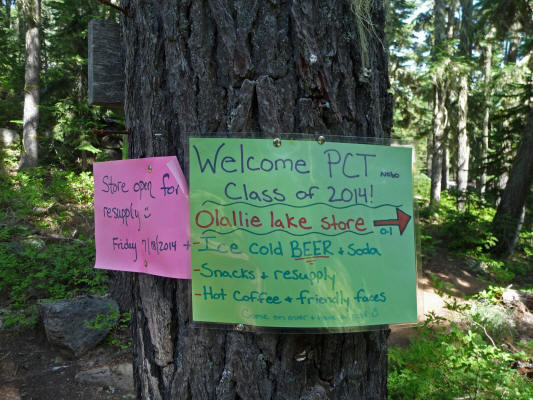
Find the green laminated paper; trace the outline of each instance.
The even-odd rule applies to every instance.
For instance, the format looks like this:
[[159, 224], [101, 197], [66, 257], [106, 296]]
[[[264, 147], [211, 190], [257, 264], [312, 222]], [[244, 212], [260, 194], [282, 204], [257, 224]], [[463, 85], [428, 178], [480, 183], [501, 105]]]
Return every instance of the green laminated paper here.
[[193, 320], [200, 322], [226, 323], [265, 327], [306, 328], [347, 328], [413, 322], [417, 321], [415, 236], [414, 232], [412, 178], [412, 152], [410, 148], [344, 143], [284, 140], [277, 147], [268, 139], [190, 138], [190, 194]]

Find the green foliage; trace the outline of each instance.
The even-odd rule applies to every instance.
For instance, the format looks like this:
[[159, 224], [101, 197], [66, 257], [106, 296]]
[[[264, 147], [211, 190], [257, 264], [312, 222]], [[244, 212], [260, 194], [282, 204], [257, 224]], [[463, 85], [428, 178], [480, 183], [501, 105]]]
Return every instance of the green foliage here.
[[504, 289], [500, 287], [490, 287], [473, 298], [471, 302], [458, 304], [456, 299], [447, 294], [452, 288], [433, 278], [437, 288], [445, 298], [446, 308], [456, 313], [459, 317], [460, 325], [453, 320], [431, 313], [427, 314], [425, 322], [417, 327], [418, 335], [407, 348], [390, 348], [389, 353], [389, 394], [391, 399], [449, 399], [454, 398], [477, 399], [498, 399], [502, 398], [529, 399], [533, 394], [533, 383], [512, 368], [513, 361], [522, 360], [527, 361], [530, 356], [526, 351], [509, 351], [505, 341], [513, 338], [515, 328], [511, 310], [504, 307], [499, 300]]
[[93, 129], [101, 128], [105, 127], [102, 118], [111, 112], [104, 113], [97, 107], [91, 107], [85, 102], [73, 102], [70, 99], [59, 101], [52, 107], [50, 107], [55, 124], [50, 135], [46, 136], [41, 142], [44, 152], [41, 158], [44, 162], [62, 167], [62, 168], [87, 170], [88, 164], [88, 157], [93, 158], [97, 157], [102, 151], [102, 146], [101, 139], [91, 133]]
[[[453, 37], [443, 41], [440, 49], [433, 49], [433, 12], [417, 0], [388, 1], [386, 31], [390, 54], [390, 92], [394, 97], [394, 138], [412, 141], [416, 148], [417, 170], [424, 170], [428, 150], [426, 140], [432, 134], [432, 105], [434, 81], [445, 81], [450, 90], [447, 98], [449, 148], [452, 165], [456, 160], [457, 80], [458, 74], [471, 73], [468, 130], [472, 147], [470, 166], [471, 180], [488, 168], [489, 192], [483, 199], [469, 192], [466, 212], [458, 212], [453, 191], [443, 193], [440, 207], [426, 207], [431, 179], [418, 173], [414, 181], [422, 225], [420, 235], [424, 258], [432, 255], [444, 244], [458, 256], [467, 258], [472, 268], [484, 277], [505, 284], [511, 282], [527, 288], [533, 254], [533, 231], [521, 232], [516, 254], [509, 260], [495, 259], [489, 252], [496, 242], [491, 230], [498, 176], [508, 170], [515, 153], [518, 135], [523, 129], [531, 91], [531, 67], [524, 63], [507, 63], [505, 49], [509, 42], [508, 29], [518, 14], [522, 23], [520, 56], [531, 53], [531, 25], [527, 1], [481, 1], [476, 3], [475, 20], [480, 21], [474, 42], [477, 49], [483, 48], [490, 25], [496, 25], [499, 32], [493, 44], [493, 73], [488, 85], [484, 83], [481, 58], [476, 55], [468, 61], [458, 55], [457, 28]], [[109, 124], [124, 124], [117, 115], [87, 105], [87, 24], [94, 17], [118, 21], [117, 11], [93, 1], [79, 0], [51, 0], [42, 3], [43, 68], [42, 73], [39, 138], [41, 165], [48, 165], [14, 174], [0, 172], [0, 299], [9, 302], [10, 312], [3, 321], [5, 326], [22, 326], [36, 323], [36, 302], [89, 293], [102, 294], [106, 289], [107, 273], [94, 269], [94, 242], [92, 238], [92, 174], [75, 172], [89, 169], [91, 161], [106, 158], [105, 141], [91, 134], [91, 129], [109, 128]], [[513, 335], [513, 325], [508, 312], [500, 303], [502, 287], [492, 286], [475, 298], [471, 306], [453, 300], [447, 307], [463, 316], [459, 324], [451, 323], [447, 331], [440, 323], [448, 322], [433, 313], [419, 330], [422, 336], [406, 349], [391, 349], [389, 384], [391, 398], [419, 399], [484, 398], [533, 399], [532, 385], [510, 368], [510, 362], [525, 355], [510, 353], [487, 342], [500, 342]], [[12, 127], [20, 132], [24, 91], [24, 38], [21, 19], [14, 6], [11, 17], [14, 23], [9, 27], [0, 19], [0, 127]], [[367, 0], [351, 2], [357, 24], [364, 67], [370, 62], [364, 38], [375, 33], [371, 19], [373, 2]], [[95, 327], [120, 319], [107, 341], [122, 347], [129, 346], [123, 332], [131, 316], [115, 311], [92, 322]], [[490, 106], [491, 125], [489, 159], [486, 163], [480, 158], [481, 129], [486, 103]], [[7, 172], [16, 169], [18, 154], [0, 152], [0, 161]], [[454, 289], [434, 277], [434, 285], [443, 296]], [[493, 94], [487, 102], [485, 92]]]
[[109, 306], [109, 312], [105, 314], [100, 314], [92, 321], [85, 321], [86, 326], [90, 329], [95, 329], [99, 330], [103, 328], [111, 329], [110, 335], [107, 336], [106, 340], [108, 344], [123, 349], [129, 348], [131, 345], [131, 341], [127, 340], [128, 336], [127, 331], [129, 327], [131, 319], [131, 315], [130, 312], [122, 313], [117, 309]]
[[131, 347], [131, 341], [127, 339], [131, 336], [129, 336], [129, 329], [131, 321], [131, 312], [127, 312], [119, 315], [118, 322], [115, 327], [111, 335], [107, 339], [109, 344], [124, 349]]
[[[105, 271], [93, 269], [95, 250], [94, 240], [90, 238], [92, 234], [92, 176], [88, 173], [77, 174], [52, 168], [37, 167], [33, 169], [26, 169], [16, 174], [5, 172], [0, 173], [0, 293], [7, 297], [10, 307], [10, 312], [4, 322], [5, 326], [21, 326], [30, 325], [36, 322], [36, 302], [43, 300], [50, 300], [86, 294], [103, 294], [107, 289], [107, 275]], [[4, 162], [8, 166], [16, 162], [13, 152], [6, 154], [2, 151]]]
[[443, 240], [436, 239], [433, 235], [421, 234], [420, 236], [422, 252], [422, 256], [424, 259], [427, 258], [431, 258], [435, 253], [437, 249], [437, 245], [441, 244]]
[[413, 183], [414, 185], [413, 189], [414, 191], [415, 197], [422, 199], [429, 199], [431, 184], [431, 179], [426, 175], [422, 173], [417, 173], [419, 174], [415, 174]]
[[4, 24], [4, 16], [0, 15], [1, 18], [0, 23], [0, 128], [7, 127], [15, 128], [15, 125], [9, 122], [18, 119], [22, 116], [22, 108], [24, 81], [24, 43], [22, 35], [16, 35], [13, 29], [11, 29]]
[[442, 193], [440, 205], [434, 208], [427, 206], [422, 206], [419, 213], [423, 224], [421, 235], [423, 255], [432, 255], [436, 243], [443, 243], [456, 257], [466, 258], [473, 271], [485, 277], [489, 277], [502, 284], [515, 283], [522, 287], [528, 288], [533, 282], [521, 280], [530, 273], [531, 257], [533, 253], [533, 244], [531, 232], [527, 231], [522, 232], [516, 253], [513, 258], [503, 260], [495, 258], [489, 251], [496, 245], [496, 239], [492, 231], [492, 222], [496, 209], [483, 202], [477, 194], [472, 192], [468, 193], [466, 209], [463, 213], [456, 208], [457, 194], [452, 191], [446, 191]]
[[115, 306], [107, 305], [108, 312], [103, 314], [99, 314], [91, 321], [85, 321], [85, 326], [89, 329], [97, 330], [106, 329], [111, 329], [115, 327], [120, 316], [120, 311]]
[[27, 240], [19, 241], [0, 241], [0, 258], [2, 265], [0, 272], [0, 290], [9, 295], [11, 311], [11, 318], [5, 321], [5, 326], [33, 324], [36, 320], [35, 310], [33, 306], [37, 300], [51, 300], [69, 297], [87, 293], [102, 294], [106, 291], [107, 276], [105, 272], [93, 269], [94, 257], [95, 252], [94, 241], [66, 243], [52, 243], [42, 246]]
[[398, 139], [412, 141], [416, 152], [418, 169], [422, 168], [421, 162], [426, 158], [426, 137], [430, 134], [431, 122], [431, 113], [430, 102], [432, 90], [431, 81], [426, 73], [419, 67], [420, 53], [413, 39], [415, 31], [415, 24], [412, 17], [418, 5], [416, 1], [408, 0], [402, 0], [387, 3], [386, 35], [390, 58], [389, 71], [391, 87], [389, 91], [393, 96], [394, 101], [393, 128], [392, 136]]
[[[92, 214], [89, 203], [93, 200], [92, 175], [88, 172], [83, 172], [78, 174], [53, 168], [36, 167], [13, 174], [0, 174], [0, 206], [4, 211], [4, 217], [13, 216], [23, 219], [27, 222], [32, 222], [41, 229], [60, 230], [62, 234], [71, 229], [68, 224], [74, 217], [85, 218], [90, 218]], [[52, 215], [45, 216], [49, 211], [53, 211]]]
[[432, 280], [433, 286], [435, 288], [435, 292], [440, 296], [443, 297], [447, 297], [453, 294], [454, 285], [445, 282], [439, 279], [438, 278], [435, 274], [431, 273], [430, 272], [430, 276]]
[[[41, 3], [42, 14], [41, 35], [43, 44], [41, 53], [40, 118], [38, 133], [40, 163], [44, 165], [55, 165], [64, 168], [87, 170], [95, 156], [106, 157], [103, 152], [104, 140], [90, 133], [93, 128], [108, 127], [104, 119], [112, 114], [97, 107], [90, 107], [87, 103], [87, 27], [90, 20], [96, 18], [118, 21], [118, 11], [94, 1], [78, 0], [61, 1], [53, 0]], [[22, 119], [24, 95], [24, 25], [19, 6], [11, 8], [11, 27], [6, 26], [3, 14], [0, 19], [0, 128], [9, 127], [21, 132], [22, 126], [18, 122]]]
[[466, 210], [464, 212], [458, 211], [456, 207], [457, 202], [457, 198], [453, 193], [447, 192], [443, 192], [441, 199], [441, 203], [439, 209], [436, 214], [436, 219], [440, 224], [440, 232], [449, 239], [446, 243], [448, 248], [459, 253], [463, 252], [467, 254], [477, 254], [490, 249], [495, 243], [495, 239], [492, 234], [491, 225], [495, 212], [493, 208], [484, 206], [478, 195], [474, 193], [468, 193]]
[[500, 304], [494, 304], [476, 301], [472, 305], [466, 314], [465, 323], [474, 326], [474, 331], [477, 326], [479, 328], [477, 333], [489, 335], [493, 341], [500, 342], [507, 338], [512, 339], [515, 333], [515, 324], [513, 319], [512, 310], [509, 309]]
[[489, 285], [489, 287], [473, 296], [474, 299], [478, 299], [483, 302], [489, 304], [500, 304], [502, 295], [504, 291], [504, 287]]
[[418, 335], [407, 348], [389, 348], [389, 373], [388, 377], [389, 399], [450, 399], [454, 398], [469, 399], [530, 399], [533, 395], [533, 383], [525, 376], [521, 376], [513, 367], [515, 360], [528, 361], [531, 357], [532, 349], [529, 345], [522, 346], [522, 350], [510, 350], [508, 343], [515, 338], [515, 326], [512, 310], [503, 306], [500, 299], [505, 288], [492, 286], [476, 295], [468, 302], [458, 302], [456, 297], [452, 297], [453, 285], [447, 284], [432, 276], [433, 282], [437, 292], [445, 299], [445, 308], [453, 312], [453, 317], [447, 318], [437, 315], [433, 312], [427, 314], [425, 322], [416, 327]]
[[430, 318], [424, 325], [419, 328], [420, 337], [416, 338], [408, 348], [389, 348], [389, 365], [388, 386], [390, 399], [450, 399], [454, 398], [477, 399], [529, 399], [533, 397], [533, 384], [510, 367], [513, 360], [526, 358], [525, 353], [510, 353], [487, 343], [482, 335], [471, 330], [462, 331], [453, 321], [448, 329], [437, 324], [441, 321]]

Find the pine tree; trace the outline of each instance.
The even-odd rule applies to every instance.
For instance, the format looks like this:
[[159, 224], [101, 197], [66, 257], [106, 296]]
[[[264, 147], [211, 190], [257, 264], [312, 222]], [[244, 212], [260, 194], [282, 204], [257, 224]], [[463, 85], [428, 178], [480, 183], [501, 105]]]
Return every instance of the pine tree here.
[[[273, 134], [278, 132], [337, 133], [374, 137], [389, 137], [391, 128], [392, 104], [388, 83], [387, 54], [383, 45], [385, 12], [383, 2], [320, 1], [266, 2], [235, 1], [221, 2], [169, 2], [131, 0], [125, 2], [129, 17], [122, 18], [126, 60], [126, 121], [130, 134], [130, 157], [177, 155], [183, 167], [188, 165], [187, 137], [192, 134], [253, 131]], [[319, 398], [342, 399], [386, 399], [387, 356], [386, 331], [347, 334], [309, 335], [257, 334], [192, 327], [189, 314], [191, 292], [189, 282], [139, 274], [133, 281], [133, 327], [134, 373], [138, 399], [304, 399]]]
[[457, 188], [459, 193], [458, 202], [458, 210], [464, 210], [466, 202], [466, 193], [468, 184], [469, 170], [470, 147], [467, 130], [468, 108], [469, 84], [469, 80], [470, 71], [469, 64], [472, 48], [472, 18], [473, 4], [472, 0], [461, 0], [461, 11], [462, 11], [459, 53], [462, 59], [462, 66], [459, 78], [458, 114], [457, 167]]
[[446, 4], [444, 0], [435, 0], [434, 5], [434, 26], [433, 33], [434, 39], [432, 53], [434, 95], [433, 100], [433, 117], [432, 152], [431, 186], [430, 199], [432, 204], [439, 203], [441, 195], [442, 175], [444, 156], [444, 149], [446, 145], [445, 135], [445, 131], [448, 118], [448, 112], [446, 108], [446, 104], [448, 93], [448, 86], [449, 82], [446, 78], [446, 72], [449, 62], [448, 45], [446, 31], [446, 25], [447, 15]]
[[23, 142], [21, 154], [21, 160], [19, 168], [32, 167], [38, 165], [38, 143], [37, 132], [39, 123], [40, 81], [41, 62], [40, 57], [41, 42], [40, 37], [41, 9], [40, 0], [23, 0], [22, 6], [26, 28], [25, 40], [26, 48], [25, 87], [23, 123]]

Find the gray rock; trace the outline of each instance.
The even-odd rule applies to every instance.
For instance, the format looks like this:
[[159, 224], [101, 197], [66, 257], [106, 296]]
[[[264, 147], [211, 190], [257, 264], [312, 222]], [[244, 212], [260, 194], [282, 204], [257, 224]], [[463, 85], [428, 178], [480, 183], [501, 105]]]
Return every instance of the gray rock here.
[[502, 294], [502, 300], [505, 305], [513, 309], [514, 313], [514, 317], [517, 329], [519, 335], [519, 339], [529, 339], [533, 334], [533, 310], [533, 294], [526, 292], [508, 289]]
[[[68, 350], [75, 356], [78, 356], [93, 348], [105, 338], [111, 329], [116, 323], [116, 316], [112, 316], [116, 311], [118, 307], [115, 301], [110, 299], [100, 298], [81, 297], [81, 298], [61, 300], [39, 304], [39, 313], [43, 322], [48, 341], [52, 344]], [[86, 325], [105, 315], [108, 322], [99, 324], [98, 329], [90, 328]]]
[[514, 307], [518, 309], [523, 312], [528, 311], [533, 312], [533, 293], [519, 291], [511, 289], [507, 289], [502, 295], [502, 300], [506, 305]]
[[32, 247], [39, 250], [42, 250], [46, 245], [45, 241], [39, 238], [33, 237], [29, 237], [27, 238], [22, 240], [22, 242], [25, 246], [26, 247]]
[[113, 384], [110, 367], [105, 366], [84, 371], [81, 371], [75, 375], [75, 380], [79, 383], [93, 384], [103, 386], [108, 386]]
[[122, 363], [111, 367], [105, 366], [79, 372], [75, 377], [76, 382], [96, 385], [109, 388], [117, 388], [122, 391], [131, 392], [134, 390], [133, 377], [133, 369], [131, 363]]
[[9, 146], [15, 142], [21, 141], [20, 140], [20, 135], [15, 131], [10, 129], [4, 128], [0, 128], [0, 143], [4, 146]]
[[121, 390], [130, 392], [134, 391], [133, 372], [133, 367], [131, 363], [123, 363], [111, 367], [112, 376], [113, 380], [113, 385]]
[[530, 340], [533, 335], [533, 314], [529, 312], [517, 316], [517, 321], [516, 323], [520, 338], [525, 338]]

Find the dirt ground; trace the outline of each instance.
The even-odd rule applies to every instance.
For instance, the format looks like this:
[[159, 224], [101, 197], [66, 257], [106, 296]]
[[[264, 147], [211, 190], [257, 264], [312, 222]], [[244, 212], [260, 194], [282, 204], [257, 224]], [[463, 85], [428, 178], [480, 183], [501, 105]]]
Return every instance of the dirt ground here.
[[[108, 345], [101, 345], [80, 358], [76, 359], [70, 358], [48, 344], [42, 327], [35, 330], [18, 333], [10, 333], [0, 330], [0, 400], [107, 400], [134, 399], [133, 386], [128, 390], [121, 390], [116, 387], [99, 383], [78, 383], [74, 377], [80, 372], [104, 366], [123, 365], [131, 362], [131, 350], [121, 350]], [[453, 284], [456, 292], [471, 295], [485, 288], [485, 283], [468, 272], [463, 260], [452, 259], [444, 249], [440, 249], [427, 264], [419, 277], [419, 313], [421, 317], [430, 310], [442, 315], [446, 314], [443, 299], [435, 292], [432, 282], [432, 274], [444, 282]], [[389, 345], [406, 345], [416, 331], [411, 327], [392, 327]]]
[[98, 366], [119, 364], [132, 361], [129, 351], [122, 351], [107, 345], [101, 345], [80, 358], [76, 359], [71, 358], [50, 346], [45, 337], [44, 331], [38, 329], [17, 334], [0, 331], [0, 400], [103, 400], [134, 399], [133, 390], [126, 391], [110, 386], [83, 384], [76, 382], [75, 375], [80, 371], [94, 368]]
[[[450, 295], [456, 298], [459, 303], [466, 296], [470, 296], [483, 290], [487, 287], [487, 283], [477, 278], [469, 269], [465, 261], [451, 257], [446, 249], [440, 248], [435, 253], [418, 274], [418, 309], [419, 321], [424, 320], [424, 315], [432, 311], [441, 316], [448, 316], [449, 312], [445, 307], [445, 300], [436, 291], [432, 281], [434, 277], [450, 287]], [[416, 334], [415, 330], [412, 325], [408, 326], [392, 326], [389, 341], [389, 346], [404, 346], [409, 344], [409, 339]]]

